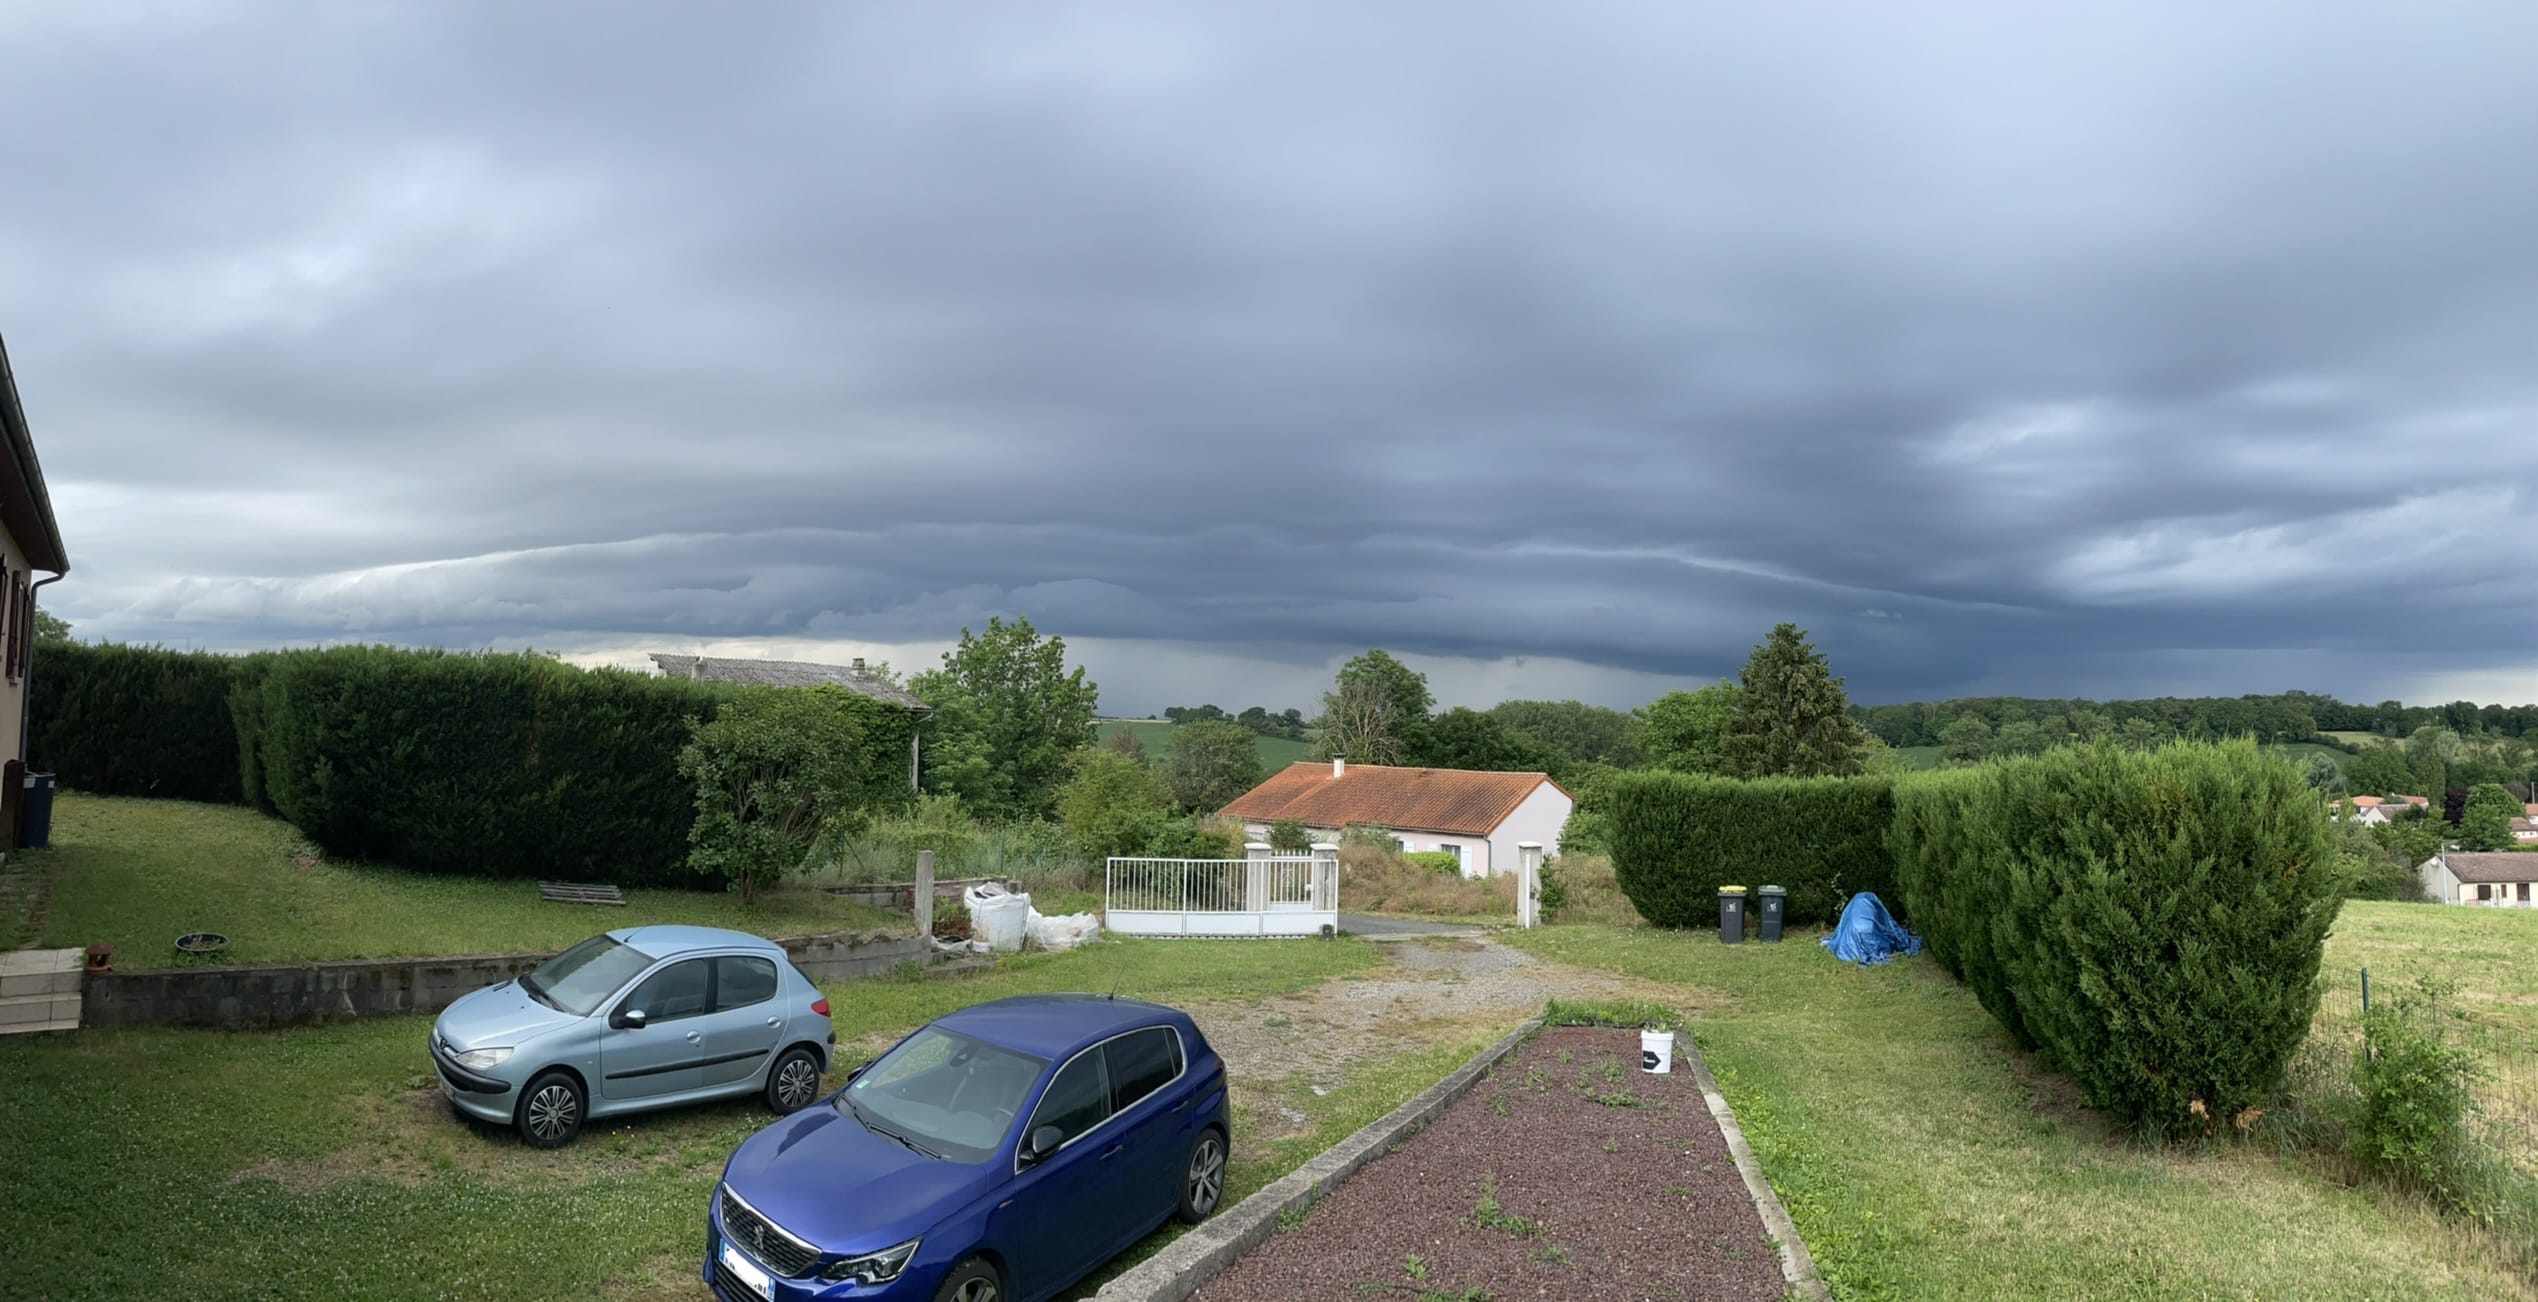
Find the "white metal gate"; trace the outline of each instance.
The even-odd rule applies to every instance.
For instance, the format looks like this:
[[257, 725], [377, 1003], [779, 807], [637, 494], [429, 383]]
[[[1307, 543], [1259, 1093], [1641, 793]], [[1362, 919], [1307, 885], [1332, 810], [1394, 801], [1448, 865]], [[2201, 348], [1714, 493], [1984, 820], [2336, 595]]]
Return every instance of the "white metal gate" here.
[[1275, 856], [1262, 851], [1240, 860], [1203, 860], [1113, 857], [1107, 861], [1104, 926], [1115, 934], [1177, 936], [1301, 937], [1336, 933], [1338, 865], [1336, 846], [1316, 846], [1310, 856]]

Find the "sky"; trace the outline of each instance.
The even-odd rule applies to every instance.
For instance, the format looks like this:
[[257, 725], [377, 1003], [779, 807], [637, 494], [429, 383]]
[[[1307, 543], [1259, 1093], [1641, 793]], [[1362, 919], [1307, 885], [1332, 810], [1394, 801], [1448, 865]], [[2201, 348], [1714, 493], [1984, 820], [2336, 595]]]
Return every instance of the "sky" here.
[[996, 613], [1064, 635], [1115, 714], [1201, 701], [1311, 710], [1341, 657], [1382, 645], [1426, 670], [1445, 704], [1566, 696], [1623, 707], [1728, 674], [1777, 621], [1802, 624], [1862, 702], [1998, 693], [2108, 697], [2312, 690], [2352, 699], [2538, 701], [2538, 37], [2531, 4], [1909, 5], [1101, 4], [415, 4], [21, 4], [0, 9], [0, 321], [74, 567], [44, 598], [84, 636], [222, 649], [353, 641], [537, 649], [638, 666], [648, 650], [927, 664]]

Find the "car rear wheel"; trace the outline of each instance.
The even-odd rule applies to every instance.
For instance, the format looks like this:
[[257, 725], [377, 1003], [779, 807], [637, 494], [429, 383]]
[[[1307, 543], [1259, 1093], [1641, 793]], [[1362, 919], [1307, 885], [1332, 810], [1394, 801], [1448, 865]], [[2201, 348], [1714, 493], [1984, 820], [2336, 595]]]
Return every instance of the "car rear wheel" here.
[[769, 1109], [779, 1115], [788, 1115], [807, 1106], [817, 1098], [820, 1084], [820, 1071], [817, 1056], [808, 1049], [797, 1046], [780, 1055], [770, 1069], [765, 1090], [765, 1100]]
[[558, 1148], [573, 1141], [581, 1128], [586, 1110], [586, 1101], [581, 1087], [568, 1072], [550, 1071], [533, 1079], [522, 1093], [515, 1122], [522, 1139], [532, 1147], [543, 1149]]
[[1001, 1277], [992, 1264], [982, 1258], [972, 1257], [961, 1261], [946, 1278], [935, 1295], [935, 1302], [1002, 1302]]
[[1193, 1146], [1185, 1168], [1177, 1216], [1186, 1224], [1197, 1224], [1213, 1214], [1221, 1198], [1227, 1163], [1227, 1147], [1224, 1133], [1212, 1127], [1201, 1133]]

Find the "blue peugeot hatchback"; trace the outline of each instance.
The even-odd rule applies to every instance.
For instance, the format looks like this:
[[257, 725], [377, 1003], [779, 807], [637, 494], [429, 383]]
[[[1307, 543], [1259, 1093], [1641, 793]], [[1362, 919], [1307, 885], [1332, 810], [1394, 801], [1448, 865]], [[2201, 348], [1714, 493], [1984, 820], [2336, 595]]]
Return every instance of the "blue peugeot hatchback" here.
[[1193, 1224], [1213, 1213], [1224, 1189], [1230, 1118], [1222, 1063], [1186, 1014], [1160, 1005], [1091, 995], [1039, 995], [985, 1002], [932, 1022], [856, 1073], [825, 1104], [800, 1111], [750, 1137], [729, 1158], [711, 1208], [704, 1277], [727, 1302], [827, 1299], [912, 1299], [939, 1302], [1033, 1302], [1053, 1296], [1175, 1216]]

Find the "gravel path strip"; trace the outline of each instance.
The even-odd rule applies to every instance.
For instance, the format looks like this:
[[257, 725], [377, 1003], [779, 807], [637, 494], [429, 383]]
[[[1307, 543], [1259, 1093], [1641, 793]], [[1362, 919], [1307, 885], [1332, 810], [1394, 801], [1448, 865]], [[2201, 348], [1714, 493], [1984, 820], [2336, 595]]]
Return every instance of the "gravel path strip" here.
[[1266, 1302], [1287, 1299], [1558, 1298], [1723, 1299], [1729, 1302], [1777, 1302], [1787, 1288], [1774, 1248], [1696, 1078], [1684, 1071], [1661, 1076], [1640, 1072], [1637, 1032], [1578, 1027], [1548, 1029], [1516, 1051], [1427, 1128], [1329, 1193], [1303, 1219], [1249, 1252], [1194, 1294], [1205, 1302]]

